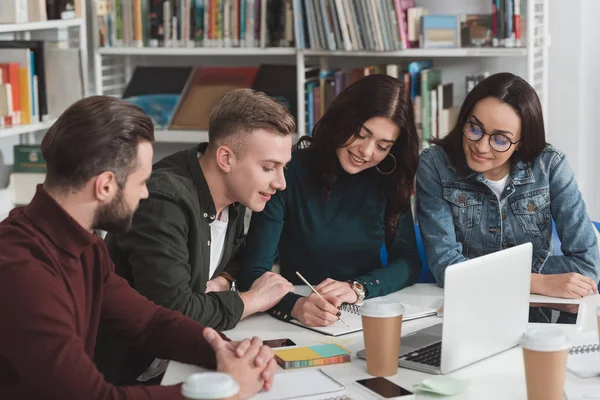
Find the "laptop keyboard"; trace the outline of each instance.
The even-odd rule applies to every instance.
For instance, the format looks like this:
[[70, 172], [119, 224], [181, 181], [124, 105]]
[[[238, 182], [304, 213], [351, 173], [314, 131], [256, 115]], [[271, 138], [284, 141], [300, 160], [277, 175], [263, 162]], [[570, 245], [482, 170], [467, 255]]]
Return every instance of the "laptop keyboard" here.
[[438, 342], [431, 345], [422, 348], [412, 352], [400, 357], [403, 360], [409, 361], [432, 366], [439, 367], [441, 364], [441, 342]]

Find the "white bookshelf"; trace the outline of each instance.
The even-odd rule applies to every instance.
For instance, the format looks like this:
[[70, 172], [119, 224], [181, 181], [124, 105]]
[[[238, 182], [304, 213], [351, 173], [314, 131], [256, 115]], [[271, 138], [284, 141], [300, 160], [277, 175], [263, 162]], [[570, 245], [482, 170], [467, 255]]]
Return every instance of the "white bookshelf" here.
[[0, 128], [0, 139], [3, 138], [25, 134], [39, 131], [46, 130], [57, 120], [52, 118], [51, 120], [32, 124], [22, 125], [15, 126], [6, 128]]
[[[183, 144], [186, 143], [195, 144], [203, 142], [208, 142], [208, 131], [202, 130], [201, 131], [195, 130], [171, 130], [159, 129], [154, 132], [156, 143], [179, 143]], [[295, 144], [299, 138], [298, 134], [293, 134], [292, 139]]]
[[[51, 20], [40, 22], [34, 22], [14, 24], [0, 24], [0, 40], [40, 40], [57, 41], [68, 43], [69, 47], [74, 47], [79, 48], [81, 52], [82, 66], [84, 80], [83, 84], [85, 93], [87, 93], [88, 70], [87, 66], [88, 46], [85, 18], [73, 18], [75, 19], [55, 20]], [[24, 125], [15, 126], [4, 128], [0, 128], [0, 139], [6, 137], [23, 135], [48, 129], [56, 119]], [[84, 4], [83, 12], [85, 16], [85, 4]]]
[[[547, 114], [548, 60], [548, 48], [550, 41], [548, 27], [548, 0], [524, 0], [527, 10], [522, 20], [524, 47], [514, 48], [457, 48], [445, 49], [415, 48], [397, 51], [334, 51], [287, 48], [184, 48], [96, 48], [94, 60], [95, 87], [98, 94], [121, 96], [134, 70], [137, 65], [155, 65], [160, 62], [164, 65], [204, 65], [208, 66], [257, 65], [264, 63], [294, 64], [297, 69], [297, 101], [298, 105], [297, 122], [298, 134], [306, 134], [306, 108], [301, 106], [305, 103], [306, 66], [319, 66], [326, 68], [354, 68], [377, 64], [404, 64], [411, 59], [433, 58], [435, 67], [440, 67], [444, 72], [444, 81], [454, 83], [455, 93], [455, 104], [459, 105], [464, 98], [464, 76], [486, 71], [493, 73], [505, 71], [512, 72], [525, 78], [538, 91], [545, 114]], [[490, 3], [479, 0], [453, 0], [447, 3], [436, 0], [416, 0], [417, 6], [425, 6], [431, 14], [485, 13]], [[202, 132], [165, 131], [157, 133], [157, 142], [189, 143], [190, 138], [202, 137]], [[300, 28], [296, 24], [295, 32]], [[98, 41], [95, 36], [96, 47]]]
[[279, 48], [275, 47], [271, 48], [212, 48], [190, 47], [152, 47], [140, 48], [118, 47], [110, 48], [98, 48], [98, 55], [115, 55], [138, 56], [209, 56], [213, 57], [218, 56], [255, 56], [259, 57], [296, 56], [296, 49], [292, 48]]
[[160, 143], [193, 143], [208, 142], [208, 131], [180, 130], [156, 130], [154, 134], [155, 134], [155, 142]]
[[[87, 96], [88, 86], [88, 53], [87, 26], [85, 18], [74, 18], [76, 19], [53, 20], [15, 24], [0, 24], [0, 40], [41, 40], [53, 42], [59, 42], [66, 45], [70, 48], [78, 48], [81, 53], [84, 92]], [[25, 144], [31, 144], [36, 143], [40, 136], [33, 133], [39, 132], [43, 134], [57, 119], [53, 118], [46, 121], [23, 125], [0, 128], [0, 151], [3, 161], [0, 165], [0, 176], [5, 177], [10, 171], [12, 162], [13, 146], [18, 143]], [[0, 220], [3, 220], [14, 206], [12, 202], [12, 189], [9, 187], [0, 189]], [[82, 1], [82, 15], [86, 15], [85, 1]]]
[[37, 31], [44, 30], [49, 30], [73, 27], [78, 27], [85, 24], [84, 19], [75, 18], [77, 19], [57, 20], [51, 20], [40, 22], [34, 22], [15, 24], [0, 24], [0, 33], [27, 32]]
[[522, 57], [527, 55], [527, 48], [456, 48], [440, 49], [416, 48], [403, 50], [395, 51], [335, 51], [313, 50], [305, 50], [301, 52], [306, 56], [327, 57], [362, 57], [385, 58], [438, 58], [451, 57], [455, 58], [472, 57]]

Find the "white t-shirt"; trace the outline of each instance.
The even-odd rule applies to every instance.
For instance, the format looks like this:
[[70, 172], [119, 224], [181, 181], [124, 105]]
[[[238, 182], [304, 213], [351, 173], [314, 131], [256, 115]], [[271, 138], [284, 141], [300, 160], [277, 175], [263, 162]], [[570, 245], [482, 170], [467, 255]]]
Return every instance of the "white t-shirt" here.
[[225, 239], [229, 220], [228, 215], [228, 206], [222, 211], [219, 219], [215, 219], [212, 223], [209, 224], [211, 229], [210, 254], [210, 262], [209, 279], [213, 279], [213, 275], [217, 268], [221, 260], [223, 252]]
[[496, 181], [490, 180], [488, 178], [488, 183], [489, 185], [496, 195], [499, 200], [504, 189], [509, 175], [506, 175], [505, 177], [500, 180]]

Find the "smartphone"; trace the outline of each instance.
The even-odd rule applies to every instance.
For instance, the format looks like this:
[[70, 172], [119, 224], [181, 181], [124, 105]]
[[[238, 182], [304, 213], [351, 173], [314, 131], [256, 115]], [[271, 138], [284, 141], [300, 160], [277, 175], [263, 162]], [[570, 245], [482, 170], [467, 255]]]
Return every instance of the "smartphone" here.
[[361, 380], [357, 380], [356, 383], [360, 385], [364, 388], [378, 395], [382, 398], [392, 398], [408, 396], [412, 396], [413, 393], [394, 383], [382, 377], [376, 377], [374, 378], [365, 379]]
[[277, 339], [267, 340], [263, 341], [263, 344], [269, 347], [274, 348], [283, 347], [294, 346], [296, 345], [291, 339], [287, 338], [283, 338], [281, 339]]

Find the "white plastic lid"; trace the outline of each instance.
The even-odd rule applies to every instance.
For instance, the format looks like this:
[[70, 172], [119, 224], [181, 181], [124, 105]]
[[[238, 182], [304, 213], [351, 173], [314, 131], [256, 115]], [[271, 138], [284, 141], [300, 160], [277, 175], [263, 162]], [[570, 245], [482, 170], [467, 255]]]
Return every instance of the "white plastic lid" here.
[[239, 393], [239, 386], [235, 379], [228, 374], [217, 372], [206, 372], [193, 374], [187, 377], [182, 386], [181, 390], [181, 394], [188, 399], [223, 399], [231, 397]]
[[567, 336], [559, 329], [555, 328], [536, 328], [528, 331], [524, 334], [521, 340], [521, 346], [526, 349], [534, 351], [546, 351], [548, 352], [565, 350], [569, 348], [569, 344]]
[[380, 318], [385, 318], [396, 317], [400, 315], [404, 314], [405, 310], [404, 306], [400, 303], [396, 301], [390, 300], [378, 299], [380, 300], [371, 300], [367, 301], [360, 307], [361, 315], [369, 317]]

